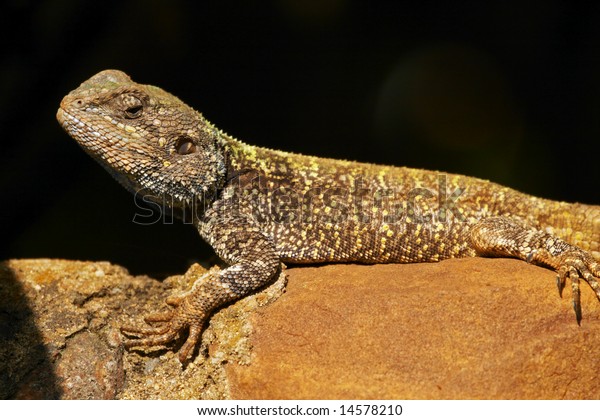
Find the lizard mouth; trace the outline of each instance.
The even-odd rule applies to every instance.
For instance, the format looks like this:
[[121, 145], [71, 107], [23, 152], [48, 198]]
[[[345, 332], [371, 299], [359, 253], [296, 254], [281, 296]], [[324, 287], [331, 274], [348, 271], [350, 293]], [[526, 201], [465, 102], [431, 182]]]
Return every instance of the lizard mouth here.
[[74, 138], [75, 138], [77, 142], [81, 144], [83, 139], [79, 134], [79, 132], [74, 128], [78, 127], [80, 129], [85, 127], [84, 123], [71, 114], [61, 106], [57, 111], [56, 117], [58, 121], [65, 131]]
[[135, 193], [143, 189], [133, 178], [133, 176], [126, 171], [120, 171], [116, 170], [108, 163], [103, 155], [101, 147], [93, 147], [94, 141], [98, 139], [93, 134], [95, 131], [92, 126], [83, 122], [63, 108], [61, 104], [57, 111], [56, 117], [59, 123], [68, 134], [91, 156], [102, 166], [123, 186], [127, 189]]
[[100, 124], [94, 124], [94, 121], [103, 116], [96, 116], [88, 121], [79, 118], [61, 103], [57, 111], [56, 118], [65, 131], [81, 146], [89, 153], [93, 155], [106, 155], [112, 160], [119, 160], [119, 156], [122, 158], [126, 154], [131, 154], [140, 155], [146, 157], [151, 157], [151, 155], [141, 147], [136, 146], [141, 136], [138, 135], [135, 141], [128, 140], [125, 135], [115, 134], [102, 129]]
[[56, 117], [61, 126], [66, 129], [67, 121], [67, 119], [69, 115], [66, 111], [59, 107], [56, 114]]
[[64, 118], [64, 113], [63, 109], [59, 107], [57, 111], [56, 117], [60, 124], [62, 125], [65, 117]]

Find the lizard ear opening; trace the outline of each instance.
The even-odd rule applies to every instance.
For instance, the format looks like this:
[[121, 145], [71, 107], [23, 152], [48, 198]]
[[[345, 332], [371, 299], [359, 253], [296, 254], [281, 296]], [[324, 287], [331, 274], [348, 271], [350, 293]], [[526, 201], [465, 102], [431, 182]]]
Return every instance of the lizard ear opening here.
[[179, 138], [178, 138], [175, 144], [175, 148], [178, 154], [183, 155], [185, 155], [190, 154], [195, 152], [197, 148], [194, 142], [191, 138], [183, 136]]

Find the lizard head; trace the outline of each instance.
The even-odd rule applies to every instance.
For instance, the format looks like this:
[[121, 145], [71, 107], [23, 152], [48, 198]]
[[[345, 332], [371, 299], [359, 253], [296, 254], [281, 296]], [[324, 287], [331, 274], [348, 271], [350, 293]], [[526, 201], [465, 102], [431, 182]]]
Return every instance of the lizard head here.
[[225, 177], [226, 170], [223, 150], [219, 143], [219, 132], [197, 112], [174, 96], [157, 87], [135, 83], [125, 73], [115, 70], [105, 70], [95, 75], [64, 97], [57, 113], [57, 119], [70, 136], [74, 138], [83, 149], [102, 164], [118, 181], [135, 194], [142, 194], [150, 200], [161, 204], [168, 202], [170, 207], [178, 207], [200, 202], [209, 195], [214, 195]]

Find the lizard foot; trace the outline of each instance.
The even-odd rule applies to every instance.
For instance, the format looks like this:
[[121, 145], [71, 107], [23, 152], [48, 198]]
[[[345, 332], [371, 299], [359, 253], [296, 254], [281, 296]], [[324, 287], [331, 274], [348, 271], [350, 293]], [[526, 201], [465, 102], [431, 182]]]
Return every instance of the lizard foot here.
[[[191, 309], [187, 303], [187, 296], [182, 296], [170, 297], [166, 299], [166, 303], [174, 308], [168, 311], [152, 314], [143, 319], [149, 326], [140, 328], [127, 326], [121, 327], [121, 332], [127, 336], [132, 336], [137, 338], [129, 338], [124, 341], [125, 348], [130, 349], [134, 347], [148, 347], [168, 344], [177, 338], [181, 332], [188, 328], [189, 334], [186, 341], [179, 351], [177, 356], [182, 364], [190, 357], [193, 350], [200, 337], [205, 316]], [[152, 325], [158, 323], [163, 325]]]
[[600, 300], [600, 285], [597, 279], [600, 275], [600, 264], [588, 253], [582, 250], [574, 250], [561, 254], [557, 266], [558, 275], [557, 276], [557, 286], [561, 297], [567, 279], [571, 281], [573, 306], [575, 312], [577, 323], [581, 323], [582, 316], [580, 296], [580, 280], [583, 278], [593, 290]]

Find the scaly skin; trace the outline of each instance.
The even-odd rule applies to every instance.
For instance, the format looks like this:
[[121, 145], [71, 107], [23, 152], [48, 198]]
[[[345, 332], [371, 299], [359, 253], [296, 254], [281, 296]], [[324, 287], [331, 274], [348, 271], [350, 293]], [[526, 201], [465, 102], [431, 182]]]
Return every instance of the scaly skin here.
[[147, 317], [148, 328], [123, 327], [123, 332], [131, 337], [124, 344], [129, 348], [168, 344], [187, 329], [190, 334], [178, 354], [182, 363], [192, 354], [206, 319], [217, 307], [247, 295], [268, 282], [281, 268], [281, 263], [353, 262], [372, 263], [403, 262], [431, 262], [453, 257], [482, 256], [509, 256], [549, 267], [558, 272], [557, 285], [561, 293], [566, 281], [570, 280], [577, 322], [581, 321], [580, 280], [586, 281], [599, 297], [600, 255], [600, 207], [551, 201], [530, 196], [484, 180], [439, 172], [326, 159], [249, 146], [218, 130], [200, 114], [172, 95], [156, 87], [134, 83], [126, 74], [115, 70], [106, 70], [94, 76], [64, 98], [56, 116], [67, 132], [129, 190], [193, 222], [201, 235], [228, 265], [225, 269], [211, 271], [198, 279], [189, 292], [166, 301], [174, 309]]

